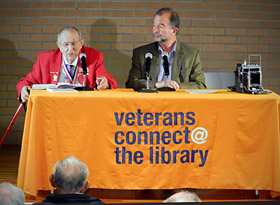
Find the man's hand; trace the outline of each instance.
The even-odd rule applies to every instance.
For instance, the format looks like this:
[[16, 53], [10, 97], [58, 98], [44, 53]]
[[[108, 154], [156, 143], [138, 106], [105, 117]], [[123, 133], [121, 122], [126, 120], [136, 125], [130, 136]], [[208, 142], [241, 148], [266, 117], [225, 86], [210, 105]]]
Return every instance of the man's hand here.
[[97, 90], [102, 90], [107, 89], [109, 85], [108, 82], [107, 78], [103, 76], [102, 77], [98, 77], [96, 80], [97, 88]]
[[21, 91], [21, 95], [20, 95], [22, 103], [24, 103], [28, 100], [31, 87], [29, 86], [23, 86]]
[[165, 81], [159, 81], [155, 84], [156, 88], [168, 87], [176, 89], [179, 89], [180, 88], [179, 84], [175, 81], [171, 80], [167, 80]]

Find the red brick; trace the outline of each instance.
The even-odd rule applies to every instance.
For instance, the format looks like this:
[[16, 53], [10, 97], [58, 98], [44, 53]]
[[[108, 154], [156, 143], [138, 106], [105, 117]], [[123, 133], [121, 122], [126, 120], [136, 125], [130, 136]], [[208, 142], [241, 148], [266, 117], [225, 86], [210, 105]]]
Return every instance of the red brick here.
[[110, 11], [108, 10], [89, 10], [88, 12], [87, 10], [87, 15], [91, 17], [106, 17], [110, 16]]
[[72, 18], [81, 17], [87, 17], [88, 15], [86, 10], [65, 10], [65, 17], [74, 17]]
[[54, 24], [57, 25], [75, 25], [76, 21], [76, 19], [74, 18], [55, 18], [54, 20]]
[[9, 4], [10, 8], [20, 8], [18, 9], [26, 8], [30, 8], [31, 7], [31, 3], [27, 1], [23, 2], [10, 2]]
[[65, 14], [65, 10], [43, 10], [42, 13], [43, 16], [52, 16], [50, 17], [57, 16], [62, 16], [62, 18]]
[[238, 10], [241, 11], [252, 11], [257, 12], [258, 11], [260, 6], [259, 5], [255, 5], [249, 4], [250, 5], [244, 4], [239, 4], [238, 6]]
[[269, 52], [269, 46], [263, 45], [248, 45], [248, 51], [251, 52], [261, 52], [259, 53], [265, 52]]
[[32, 34], [31, 37], [31, 41], [41, 41], [39, 42], [44, 41], [56, 41], [56, 38], [55, 40], [52, 34]]
[[213, 53], [208, 53], [202, 52], [201, 51], [200, 56], [202, 60], [202, 62], [207, 59], [209, 60], [210, 58], [210, 60], [215, 59], [215, 54]]
[[146, 34], [144, 33], [148, 34], [151, 34], [152, 32], [152, 28], [150, 27], [137, 27], [134, 29], [134, 33], [140, 34], [138, 33]]
[[180, 31], [181, 34], [197, 35], [202, 35], [202, 28], [197, 28], [192, 27], [188, 28], [181, 28]]
[[37, 26], [21, 26], [20, 28], [20, 32], [23, 33], [41, 33], [41, 27]]
[[221, 61], [216, 61], [218, 60], [213, 61], [209, 61], [205, 60], [204, 62], [203, 60], [203, 67], [212, 68], [223, 68], [224, 67], [224, 63]]
[[17, 26], [2, 26], [0, 27], [0, 31], [2, 34], [13, 33], [18, 33], [19, 31], [19, 27]]
[[237, 5], [229, 4], [215, 4], [215, 8], [216, 10], [231, 11], [236, 11], [237, 9], [237, 7], [236, 9]]
[[192, 26], [203, 27], [213, 27], [215, 22], [212, 20], [192, 20]]
[[233, 19], [248, 19], [248, 14], [247, 13], [233, 12], [227, 12], [225, 15], [226, 18]]
[[128, 18], [124, 18], [122, 22], [123, 25], [130, 25], [141, 26], [145, 25], [152, 26], [152, 23], [149, 22], [148, 24], [145, 24], [145, 20], [144, 19]]
[[204, 44], [203, 47], [204, 47], [204, 51], [224, 51], [225, 50], [225, 46], [224, 45], [216, 44]]
[[222, 36], [216, 36], [215, 39], [215, 43], [226, 43], [227, 44], [232, 43], [236, 43], [236, 37], [232, 37]]
[[110, 25], [108, 26], [117, 25], [121, 25], [121, 19], [117, 18], [118, 19], [99, 19], [98, 21], [99, 25]]
[[206, 35], [224, 35], [225, 33], [225, 29], [223, 28], [204, 28], [203, 30], [203, 34]]
[[41, 48], [41, 42], [21, 42], [19, 48], [22, 49], [29, 49], [33, 50], [31, 49], [36, 49], [36, 50]]
[[236, 21], [232, 20], [216, 20], [215, 22], [215, 26], [218, 27], [236, 27]]
[[205, 18], [211, 18], [220, 19], [225, 18], [225, 13], [223, 12], [205, 12]]
[[12, 17], [14, 18], [9, 18], [9, 25], [25, 25], [30, 24], [30, 22], [29, 18], [23, 17]]
[[259, 42], [258, 37], [237, 37], [237, 43], [240, 44], [255, 44]]
[[248, 35], [251, 36], [265, 36], [269, 35], [269, 30], [265, 29], [248, 29]]
[[45, 25], [49, 25], [53, 24], [53, 18], [31, 18], [31, 24], [34, 25], [41, 25], [41, 26]]
[[54, 8], [76, 8], [76, 2], [72, 2], [68, 1], [69, 2], [62, 1], [64, 2], [58, 2], [54, 1]]
[[[153, 9], [157, 10], [164, 7], [168, 7], [169, 5], [168, 1], [158, 2], [152, 1], [154, 2], [150, 1], [146, 3], [146, 8], [144, 9], [150, 10], [148, 9]], [[152, 14], [151, 18], [153, 16]], [[154, 13], [156, 12], [155, 10]]]
[[0, 15], [1, 16], [7, 17], [14, 16], [19, 16], [19, 11], [17, 10], [1, 10]]
[[215, 57], [217, 58], [215, 59], [224, 60], [232, 60], [236, 59], [236, 54], [234, 53], [216, 53]]
[[77, 8], [85, 8], [89, 9], [94, 8], [100, 8], [99, 4], [101, 3], [98, 2], [77, 2]]
[[32, 2], [31, 5], [32, 8], [53, 8], [53, 2]]
[[127, 26], [125, 27], [118, 27], [118, 33], [120, 34], [133, 33], [133, 27], [129, 27]]
[[145, 4], [147, 3], [144, 2], [124, 2], [123, 4], [123, 8], [126, 9], [134, 9], [145, 8]]
[[104, 8], [109, 9], [107, 8], [114, 9], [118, 9], [123, 8], [123, 6], [122, 2], [101, 2], [100, 4], [100, 8]]
[[8, 9], [9, 7], [9, 3], [7, 2], [0, 2], [0, 8], [3, 9]]
[[42, 15], [42, 11], [40, 10], [19, 10], [19, 16], [32, 17], [37, 16], [41, 16]]
[[192, 36], [191, 40], [192, 38], [191, 42], [196, 43], [213, 43], [214, 41], [214, 37], [212, 36]]
[[204, 18], [205, 14], [205, 12], [197, 11], [186, 11], [181, 13], [180, 14], [180, 18]]
[[183, 10], [190, 10], [191, 8], [191, 3], [187, 2], [177, 2], [175, 3], [176, 2], [172, 3], [172, 8], [176, 10], [177, 10], [177, 12], [183, 8], [185, 9]]
[[247, 35], [247, 29], [239, 29], [235, 28], [233, 29], [229, 28], [227, 29], [226, 30], [226, 35], [234, 35], [238, 36], [243, 35]]
[[259, 40], [260, 43], [263, 44], [274, 44], [274, 45], [278, 44], [279, 46], [280, 42], [280, 38], [272, 38], [260, 37]]
[[100, 36], [100, 41], [111, 42], [116, 42], [114, 41], [120, 42], [120, 36], [116, 35], [115, 35], [104, 34]]
[[260, 7], [260, 11], [263, 12], [278, 12], [279, 14], [280, 10], [280, 5], [263, 5]]
[[125, 12], [122, 10], [115, 10], [111, 11], [111, 16], [114, 17], [133, 17], [134, 16], [134, 12], [131, 10]]
[[226, 45], [226, 51], [235, 52], [242, 52], [247, 51], [247, 45]]
[[146, 18], [147, 18], [147, 17], [152, 19], [155, 13], [155, 11], [147, 10], [135, 10], [134, 12], [136, 17], [139, 18], [143, 17]]
[[213, 4], [209, 3], [192, 3], [191, 5], [191, 9], [196, 10], [213, 10], [214, 6]]

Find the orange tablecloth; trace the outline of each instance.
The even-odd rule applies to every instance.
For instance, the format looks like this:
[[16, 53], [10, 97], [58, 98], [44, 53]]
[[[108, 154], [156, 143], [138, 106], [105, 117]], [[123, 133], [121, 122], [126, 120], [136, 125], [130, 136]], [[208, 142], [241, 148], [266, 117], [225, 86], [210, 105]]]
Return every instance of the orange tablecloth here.
[[210, 189], [252, 189], [280, 191], [280, 149], [279, 134], [280, 96], [274, 93], [262, 95], [243, 94], [221, 90], [211, 94], [190, 94], [181, 89], [175, 92], [147, 93], [139, 93], [129, 89], [115, 89], [117, 90], [96, 91], [73, 93], [49, 93], [48, 91], [32, 90], [27, 108], [22, 144], [18, 175], [18, 185], [25, 193], [36, 195], [38, 190], [48, 190], [52, 188], [48, 180], [54, 165], [57, 161], [70, 155], [74, 155], [87, 164], [90, 170], [89, 179], [92, 188], [119, 189], [164, 189], [187, 188]]

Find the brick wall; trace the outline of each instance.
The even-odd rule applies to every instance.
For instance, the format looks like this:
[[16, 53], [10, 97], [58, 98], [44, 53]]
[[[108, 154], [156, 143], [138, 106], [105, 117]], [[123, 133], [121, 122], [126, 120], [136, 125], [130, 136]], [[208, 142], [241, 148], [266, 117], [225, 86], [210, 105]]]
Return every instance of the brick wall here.
[[[280, 94], [280, 1], [276, 0], [173, 0], [166, 1], [162, 0], [116, 0], [112, 1], [104, 0], [28, 0], [0, 0], [0, 137], [3, 135], [18, 106], [15, 87], [17, 81], [28, 73], [36, 59], [37, 54], [42, 51], [57, 48], [55, 43], [58, 30], [65, 25], [71, 24], [77, 26], [83, 34], [87, 46], [93, 47], [103, 52], [105, 60], [105, 65], [109, 73], [113, 75], [119, 83], [119, 87], [123, 87], [131, 64], [132, 48], [154, 41], [151, 35], [152, 27], [152, 18], [156, 10], [167, 5], [177, 10], [181, 18], [181, 28], [178, 39], [200, 49], [205, 71], [233, 71], [237, 64], [248, 58], [248, 54], [261, 54], [262, 60], [263, 82], [264, 87]], [[24, 120], [24, 111], [22, 110], [6, 139], [6, 143], [19, 144], [21, 140]]]

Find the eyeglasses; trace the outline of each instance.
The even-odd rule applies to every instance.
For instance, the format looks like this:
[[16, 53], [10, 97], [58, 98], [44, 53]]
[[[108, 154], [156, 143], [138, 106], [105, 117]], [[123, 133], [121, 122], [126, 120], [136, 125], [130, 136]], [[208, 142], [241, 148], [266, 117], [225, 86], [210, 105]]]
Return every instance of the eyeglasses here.
[[68, 48], [70, 44], [71, 47], [77, 47], [80, 42], [81, 41], [75, 41], [73, 42], [67, 42], [61, 43], [59, 44], [66, 48]]

